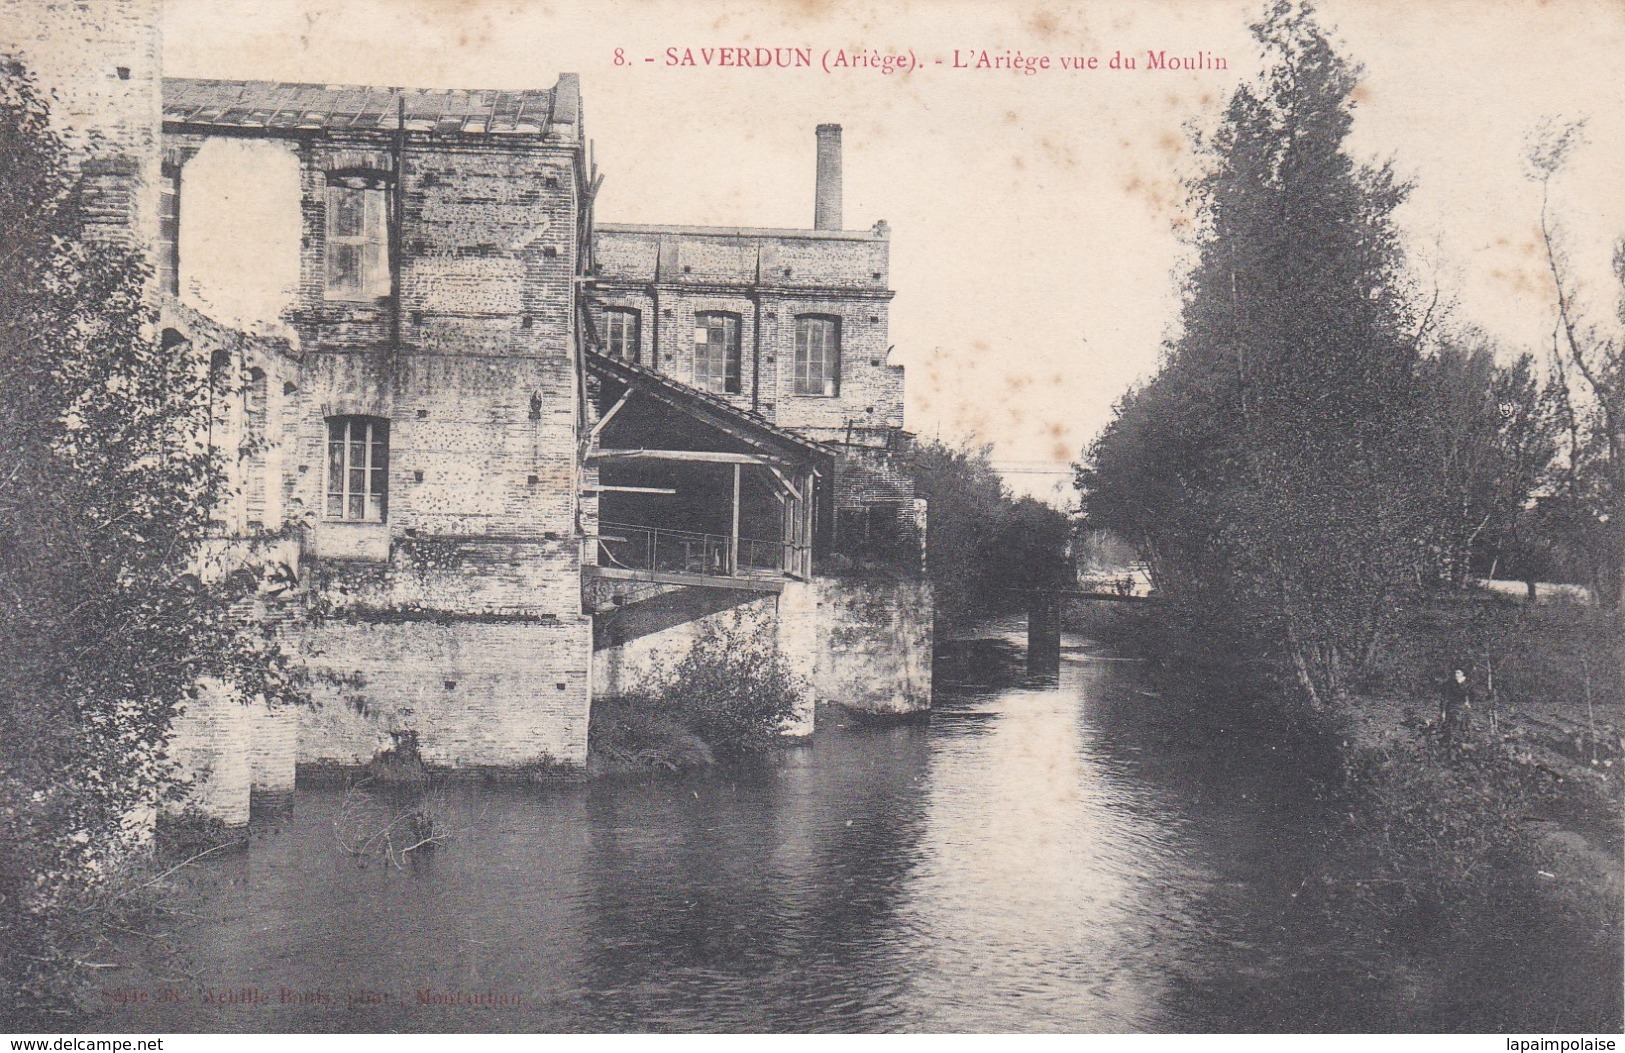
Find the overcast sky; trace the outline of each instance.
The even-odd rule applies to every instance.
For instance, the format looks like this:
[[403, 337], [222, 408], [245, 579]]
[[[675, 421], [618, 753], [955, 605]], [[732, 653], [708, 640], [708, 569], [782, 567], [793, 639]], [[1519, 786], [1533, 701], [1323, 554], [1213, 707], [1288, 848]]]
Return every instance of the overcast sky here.
[[[1237, 81], [1255, 75], [1259, 56], [1246, 28], [1264, 5], [1230, 0], [1093, 0], [1077, 3], [962, 1], [880, 4], [809, 0], [763, 3], [458, 0], [166, 0], [164, 68], [169, 75], [430, 87], [548, 87], [564, 70], [581, 74], [587, 132], [606, 180], [597, 215], [604, 221], [810, 227], [816, 123], [844, 125], [846, 226], [861, 229], [885, 218], [892, 232], [893, 360], [908, 367], [907, 426], [921, 434], [993, 442], [1001, 465], [1057, 472], [1009, 477], [1019, 489], [1040, 492], [1059, 482], [1129, 384], [1154, 370], [1162, 341], [1174, 331], [1183, 198], [1179, 178], [1191, 168], [1188, 126], [1211, 123]], [[1483, 326], [1510, 348], [1538, 349], [1548, 341], [1553, 311], [1538, 240], [1539, 189], [1523, 176], [1524, 139], [1544, 116], [1589, 117], [1589, 140], [1555, 189], [1554, 213], [1564, 224], [1599, 322], [1613, 320], [1616, 292], [1607, 286], [1609, 243], [1625, 233], [1625, 5], [1613, 0], [1325, 0], [1318, 10], [1364, 69], [1353, 144], [1359, 155], [1390, 159], [1417, 187], [1401, 216], [1418, 273], [1456, 302], [1456, 318]], [[815, 69], [668, 67], [667, 48], [790, 47], [810, 49]], [[914, 54], [921, 68], [905, 73], [819, 69], [826, 50]], [[959, 56], [1050, 56], [1051, 70], [954, 69]], [[1146, 70], [1146, 51], [1224, 59], [1229, 69]], [[1115, 52], [1138, 59], [1139, 70], [1061, 70], [1061, 56], [1096, 56], [1104, 68]]]

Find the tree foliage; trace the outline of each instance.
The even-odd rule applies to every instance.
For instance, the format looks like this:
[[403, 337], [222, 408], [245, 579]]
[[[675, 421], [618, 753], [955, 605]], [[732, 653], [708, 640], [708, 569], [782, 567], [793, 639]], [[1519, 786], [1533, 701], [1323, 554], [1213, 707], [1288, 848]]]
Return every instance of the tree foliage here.
[[1486, 574], [1495, 566], [1518, 569], [1529, 562], [1525, 503], [1543, 481], [1556, 450], [1558, 417], [1550, 388], [1544, 390], [1532, 355], [1525, 354], [1498, 365], [1495, 347], [1480, 333], [1470, 331], [1443, 337], [1434, 352], [1419, 363], [1418, 380], [1425, 411], [1419, 416], [1417, 437], [1421, 486], [1417, 487], [1429, 528], [1423, 574], [1434, 582], [1464, 587], [1475, 569]]
[[1064, 512], [1029, 497], [1015, 499], [990, 461], [992, 446], [951, 445], [917, 440], [910, 449], [910, 469], [918, 494], [928, 500], [927, 563], [938, 619], [948, 623], [962, 623], [980, 616], [1021, 607], [1023, 591], [1066, 583], [1071, 525]]
[[1358, 165], [1345, 150], [1359, 70], [1336, 53], [1308, 7], [1280, 2], [1253, 31], [1269, 59], [1262, 81], [1237, 88], [1217, 132], [1199, 145], [1208, 167], [1189, 187], [1199, 220], [1194, 265], [1183, 283], [1182, 329], [1156, 378], [1124, 399], [1079, 476], [1090, 525], [1114, 530], [1141, 545], [1158, 588], [1210, 623], [1230, 628], [1286, 668], [1312, 706], [1331, 702], [1370, 664], [1397, 599], [1414, 581], [1419, 525], [1414, 449], [1419, 318], [1409, 305], [1403, 262], [1391, 216], [1407, 192], [1388, 166]]
[[162, 345], [147, 290], [150, 272], [143, 255], [88, 232], [79, 204], [79, 171], [49, 122], [48, 103], [18, 64], [0, 64], [0, 335], [0, 607], [0, 920], [11, 942], [0, 997], [50, 997], [51, 971], [88, 894], [116, 877], [172, 779], [165, 749], [173, 714], [210, 677], [275, 697], [290, 691], [290, 672], [268, 637], [243, 632], [233, 604], [252, 591], [251, 574], [206, 581], [196, 557], [210, 532], [209, 508], [222, 493], [222, 463], [208, 443], [212, 407], [229, 381], [193, 358], [190, 344]]

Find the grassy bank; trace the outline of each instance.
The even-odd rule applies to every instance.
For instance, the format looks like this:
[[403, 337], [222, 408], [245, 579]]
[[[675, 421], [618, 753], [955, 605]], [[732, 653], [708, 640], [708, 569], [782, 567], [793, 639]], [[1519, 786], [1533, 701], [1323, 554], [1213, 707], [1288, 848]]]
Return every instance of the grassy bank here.
[[709, 766], [715, 762], [715, 756], [709, 745], [679, 720], [655, 710], [644, 697], [602, 699], [593, 705], [589, 729], [589, 775], [610, 776], [676, 772]]
[[[1582, 814], [1592, 814], [1617, 838], [1620, 815], [1625, 814], [1625, 740], [1620, 733], [1625, 704], [1621, 672], [1625, 629], [1619, 616], [1569, 602], [1534, 605], [1484, 592], [1436, 596], [1401, 619], [1385, 644], [1377, 670], [1344, 702], [1313, 719], [1357, 748], [1372, 747], [1438, 718], [1443, 682], [1456, 667], [1468, 674], [1471, 732], [1478, 741], [1500, 743], [1564, 784]], [[1283, 686], [1271, 681], [1266, 667], [1148, 607], [1076, 603], [1063, 614], [1066, 626], [1146, 661], [1162, 680], [1193, 691], [1230, 696], [1238, 686], [1256, 700], [1263, 689], [1264, 707], [1279, 718], [1295, 712]]]

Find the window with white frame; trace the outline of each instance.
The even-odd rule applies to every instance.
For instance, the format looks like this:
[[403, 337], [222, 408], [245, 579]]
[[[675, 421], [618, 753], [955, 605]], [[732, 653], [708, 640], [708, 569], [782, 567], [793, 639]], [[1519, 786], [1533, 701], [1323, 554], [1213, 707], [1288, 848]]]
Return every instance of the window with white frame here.
[[329, 519], [365, 522], [383, 522], [387, 508], [389, 421], [379, 418], [360, 416], [341, 416], [328, 419], [328, 463], [325, 514]]
[[700, 389], [720, 394], [736, 394], [741, 392], [740, 345], [739, 316], [718, 312], [706, 312], [695, 315], [694, 385]]
[[603, 315], [605, 350], [613, 358], [635, 363], [640, 361], [640, 316], [638, 311], [625, 308], [606, 308]]
[[330, 173], [328, 177], [326, 195], [326, 255], [327, 271], [326, 294], [329, 299], [368, 301], [391, 295], [389, 250], [389, 194], [385, 177], [374, 173]]
[[839, 342], [839, 320], [835, 317], [819, 315], [803, 315], [796, 318], [794, 359], [793, 394], [836, 397], [839, 393], [840, 349]]

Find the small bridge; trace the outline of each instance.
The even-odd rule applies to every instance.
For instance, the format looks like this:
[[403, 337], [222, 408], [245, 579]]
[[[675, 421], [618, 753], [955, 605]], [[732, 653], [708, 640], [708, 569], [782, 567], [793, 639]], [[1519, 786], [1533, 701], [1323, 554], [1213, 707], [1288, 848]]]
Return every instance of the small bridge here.
[[1010, 588], [1005, 591], [1026, 597], [1028, 638], [1027, 663], [1029, 675], [1058, 675], [1060, 658], [1061, 604], [1066, 599], [1138, 604], [1153, 603], [1155, 597], [1135, 595], [1124, 588], [1109, 591], [1060, 586], [1052, 588]]

